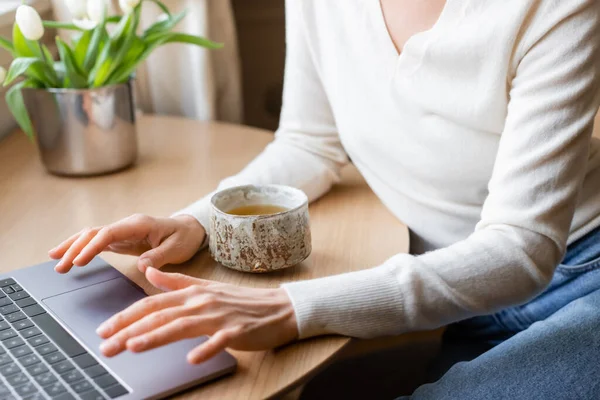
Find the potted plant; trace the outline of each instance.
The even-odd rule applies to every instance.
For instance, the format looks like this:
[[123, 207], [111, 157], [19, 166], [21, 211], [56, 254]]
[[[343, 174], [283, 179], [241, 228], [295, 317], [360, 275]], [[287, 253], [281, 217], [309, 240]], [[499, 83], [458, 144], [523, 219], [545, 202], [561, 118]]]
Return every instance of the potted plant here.
[[[12, 85], [6, 95], [7, 104], [19, 125], [28, 136], [37, 141], [43, 163], [49, 172], [64, 175], [91, 175], [112, 172], [133, 164], [137, 155], [137, 145], [132, 80], [137, 66], [159, 47], [171, 43], [184, 43], [214, 49], [222, 46], [203, 37], [173, 32], [174, 27], [185, 17], [185, 12], [173, 15], [160, 0], [119, 0], [122, 15], [108, 15], [106, 0], [65, 0], [74, 18], [71, 23], [43, 21], [35, 9], [23, 4], [17, 8], [12, 40], [0, 38], [0, 46], [11, 53], [14, 59], [8, 71], [0, 70], [0, 80], [5, 86]], [[55, 60], [47, 47], [40, 42], [46, 28], [60, 28], [74, 31], [73, 39], [68, 43], [56, 37], [59, 60]], [[163, 10], [164, 15], [145, 30], [140, 29], [140, 16], [142, 5], [152, 3]]]

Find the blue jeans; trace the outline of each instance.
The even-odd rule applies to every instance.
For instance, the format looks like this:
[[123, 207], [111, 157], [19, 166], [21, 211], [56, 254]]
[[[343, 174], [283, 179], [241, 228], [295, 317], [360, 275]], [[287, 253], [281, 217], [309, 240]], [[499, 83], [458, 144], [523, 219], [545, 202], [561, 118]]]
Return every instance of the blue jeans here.
[[570, 245], [563, 261], [557, 268], [551, 284], [544, 292], [526, 304], [505, 309], [495, 314], [473, 318], [453, 324], [445, 332], [440, 353], [432, 365], [430, 380], [435, 382], [420, 386], [409, 398], [413, 400], [430, 399], [484, 400], [489, 399], [600, 399], [600, 227]]

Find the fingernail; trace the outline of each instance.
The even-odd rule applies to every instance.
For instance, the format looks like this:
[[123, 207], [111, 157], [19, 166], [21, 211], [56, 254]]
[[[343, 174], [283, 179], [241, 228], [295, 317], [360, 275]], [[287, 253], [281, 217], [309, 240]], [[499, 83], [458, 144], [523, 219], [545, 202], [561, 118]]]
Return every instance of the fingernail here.
[[73, 264], [78, 264], [79, 260], [80, 260], [80, 256], [78, 256], [73, 260]]
[[117, 342], [111, 340], [103, 342], [100, 346], [100, 351], [106, 355], [109, 355], [114, 353], [118, 351], [119, 345]]
[[99, 336], [104, 337], [108, 336], [110, 334], [111, 330], [109, 325], [101, 325], [97, 328], [96, 332]]

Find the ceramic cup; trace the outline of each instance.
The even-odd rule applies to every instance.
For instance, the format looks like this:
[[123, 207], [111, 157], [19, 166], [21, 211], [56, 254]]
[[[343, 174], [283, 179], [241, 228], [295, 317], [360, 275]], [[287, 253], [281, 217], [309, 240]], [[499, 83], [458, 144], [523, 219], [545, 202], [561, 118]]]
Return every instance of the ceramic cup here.
[[[225, 266], [239, 271], [255, 273], [263, 273], [291, 267], [306, 259], [311, 252], [311, 236], [309, 224], [308, 203], [307, 197], [302, 191], [290, 187], [275, 185], [254, 186], [250, 185], [231, 188], [216, 193], [211, 200], [211, 215], [209, 233], [209, 248], [214, 259]], [[279, 213], [263, 215], [233, 215], [226, 212], [242, 207], [255, 205], [275, 205], [288, 209]]]

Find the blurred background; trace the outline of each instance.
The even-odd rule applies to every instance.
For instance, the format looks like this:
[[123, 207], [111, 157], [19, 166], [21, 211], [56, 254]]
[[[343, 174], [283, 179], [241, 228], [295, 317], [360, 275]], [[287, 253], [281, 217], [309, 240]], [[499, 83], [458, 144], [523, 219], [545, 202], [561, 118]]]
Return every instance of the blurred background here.
[[[201, 120], [219, 120], [238, 122], [257, 127], [273, 130], [277, 129], [281, 102], [282, 85], [285, 51], [285, 25], [284, 0], [165, 0], [173, 13], [188, 9], [189, 16], [180, 25], [179, 30], [204, 35], [218, 41], [226, 42], [226, 48], [218, 52], [210, 52], [190, 46], [171, 45], [160, 50], [149, 59], [145, 66], [138, 71], [136, 86], [138, 107], [144, 112], [185, 116]], [[28, 0], [29, 4], [38, 9], [44, 19], [56, 18], [67, 21], [71, 19], [62, 0]], [[22, 0], [0, 0], [0, 35], [10, 38], [14, 17], [14, 10]], [[0, 137], [14, 130], [16, 126], [6, 107], [4, 101], [0, 101]], [[145, 24], [151, 24], [160, 14], [159, 10], [149, 6], [144, 11]], [[0, 51], [0, 66], [9, 67], [10, 59], [6, 52]], [[48, 31], [45, 37], [46, 44], [54, 51], [54, 32]], [[0, 96], [4, 97], [5, 90], [0, 87]]]

